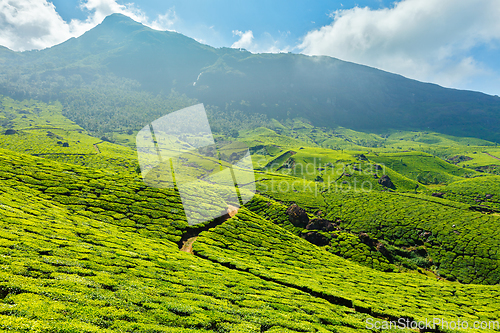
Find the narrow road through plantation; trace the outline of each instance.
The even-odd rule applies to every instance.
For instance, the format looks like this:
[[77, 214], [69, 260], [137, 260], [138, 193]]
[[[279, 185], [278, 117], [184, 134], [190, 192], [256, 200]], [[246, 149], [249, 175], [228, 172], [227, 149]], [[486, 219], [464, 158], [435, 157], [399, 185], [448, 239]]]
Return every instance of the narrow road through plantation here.
[[212, 228], [223, 223], [229, 219], [235, 216], [238, 212], [239, 208], [228, 204], [227, 214], [213, 221], [217, 223], [211, 223], [208, 228], [203, 228], [196, 230], [188, 235], [186, 234], [188, 238], [182, 237], [186, 240], [181, 240], [180, 250], [187, 253], [194, 254], [192, 248], [194, 243], [198, 237], [198, 236], [202, 231], [206, 231], [210, 228]]
[[486, 152], [482, 152], [485, 154], [495, 159], [500, 160], [500, 158], [496, 156], [494, 156]]

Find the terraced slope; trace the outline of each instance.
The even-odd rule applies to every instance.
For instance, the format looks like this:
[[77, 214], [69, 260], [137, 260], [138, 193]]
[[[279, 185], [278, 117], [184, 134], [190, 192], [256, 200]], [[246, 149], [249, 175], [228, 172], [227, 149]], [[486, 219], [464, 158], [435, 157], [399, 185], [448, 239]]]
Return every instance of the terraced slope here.
[[451, 183], [445, 187], [439, 188], [439, 193], [442, 193], [444, 198], [455, 201], [463, 202], [476, 207], [480, 210], [482, 209], [489, 210], [500, 211], [500, 177], [498, 176], [489, 175], [487, 176], [471, 179], [466, 179]]
[[58, 103], [48, 104], [32, 100], [18, 101], [0, 95], [0, 148], [42, 157], [61, 162], [96, 168], [120, 171], [135, 170], [138, 165], [135, 151], [127, 147], [113, 144], [94, 137], [89, 136], [85, 130], [62, 115], [62, 105]]
[[403, 317], [419, 320], [437, 316], [448, 319], [460, 317], [466, 320], [492, 320], [500, 315], [500, 288], [496, 286], [465, 285], [443, 281], [415, 273], [385, 273], [359, 266], [329, 253], [303, 240], [250, 212], [242, 208], [236, 216], [222, 225], [200, 235], [193, 247], [194, 254], [239, 271], [248, 272], [265, 280], [279, 283], [302, 290], [337, 304], [341, 304], [358, 312], [382, 318], [398, 318]]
[[477, 171], [458, 167], [432, 155], [420, 152], [405, 152], [403, 153], [382, 153], [375, 156], [370, 156], [370, 160], [384, 165], [411, 179], [424, 183], [448, 183], [459, 180], [463, 177], [471, 177], [480, 175]]
[[[250, 274], [236, 271], [178, 251], [176, 244], [164, 239], [150, 237], [128, 227], [120, 227], [90, 218], [75, 217], [66, 210], [43, 200], [21, 197], [22, 193], [15, 191], [10, 193], [2, 192], [2, 232], [1, 236], [2, 268], [0, 275], [0, 286], [2, 301], [0, 305], [0, 326], [3, 330], [49, 332], [211, 332], [266, 332], [300, 331], [323, 332], [336, 330], [353, 331], [363, 327], [361, 320], [348, 308], [335, 305], [301, 291], [257, 278]], [[37, 211], [24, 212], [18, 207], [27, 203], [46, 207]]]
[[[495, 213], [500, 192], [497, 176], [466, 177], [483, 175], [471, 169], [458, 167], [424, 152], [388, 152], [382, 145], [399, 141], [410, 147], [440, 138], [432, 134], [408, 137], [408, 133], [391, 134], [388, 138], [343, 129], [333, 134], [315, 128], [300, 119], [283, 124], [272, 121], [275, 130], [262, 128], [242, 133], [242, 140], [249, 144], [255, 163], [258, 194], [230, 220], [216, 219], [197, 226], [188, 226], [177, 190], [148, 188], [135, 170], [137, 161], [132, 149], [89, 137], [83, 129], [61, 116], [61, 105], [1, 98], [0, 113], [0, 299], [0, 330], [27, 332], [335, 332], [367, 331], [366, 320], [423, 320], [434, 317], [493, 323], [500, 318], [498, 236], [499, 218]], [[303, 215], [321, 227], [291, 221], [289, 207], [293, 202], [306, 209]], [[416, 175], [427, 170], [443, 177], [446, 186], [418, 183]], [[195, 193], [190, 204], [202, 207], [215, 200], [227, 204], [213, 193]], [[187, 238], [192, 239], [192, 255], [178, 250]], [[333, 149], [323, 143], [328, 140], [356, 150]], [[382, 185], [381, 176], [389, 176], [394, 186]], [[458, 149], [468, 143], [456, 141]], [[369, 142], [378, 145], [365, 150]]]
[[[385, 273], [360, 266], [316, 247], [279, 226], [286, 221], [276, 213], [276, 224], [242, 208], [235, 217], [216, 227], [202, 233], [193, 246], [195, 256], [180, 251], [177, 242], [187, 227], [184, 217], [170, 210], [180, 208], [178, 199], [174, 191], [145, 189], [135, 177], [62, 164], [48, 160], [0, 150], [2, 175], [0, 218], [1, 229], [0, 240], [0, 326], [3, 330], [50, 332], [210, 332], [336, 332], [365, 331], [367, 319], [379, 320], [404, 318], [418, 320], [431, 316], [491, 321], [500, 315], [499, 289], [495, 286], [464, 285], [442, 281], [414, 273]], [[162, 208], [169, 210], [167, 218], [162, 218]], [[75, 204], [73, 197], [82, 201]]]
[[195, 331], [242, 332], [303, 332], [354, 331], [365, 326], [352, 309], [337, 305], [299, 290], [261, 279], [250, 274], [233, 270], [179, 251], [177, 242], [188, 225], [180, 211], [171, 211], [180, 208], [178, 195], [168, 190], [146, 190], [134, 177], [56, 163], [46, 160], [8, 152], [2, 150], [0, 156], [1, 175], [0, 236], [0, 326], [1, 330], [52, 332], [187, 332]]
[[410, 247], [423, 246], [436, 266], [438, 274], [444, 277], [467, 283], [479, 283], [496, 284], [500, 282], [499, 253], [499, 237], [500, 221], [499, 216], [477, 212], [470, 209], [470, 205], [433, 197], [420, 195], [377, 192], [361, 193], [350, 192], [325, 194], [329, 203], [328, 219], [339, 219], [342, 228], [355, 233], [366, 233], [375, 239], [382, 239], [392, 244], [402, 247]]
[[[376, 244], [365, 242], [358, 235], [342, 229], [338, 225], [338, 221], [326, 221], [313, 214], [308, 214], [309, 220], [307, 224], [316, 222], [316, 226], [308, 229], [306, 222], [301, 226], [297, 226], [292, 223], [289, 216], [288, 207], [273, 200], [260, 195], [256, 195], [253, 200], [246, 205], [249, 210], [270, 221], [293, 234], [308, 240], [316, 244], [320, 244], [329, 252], [368, 267], [382, 271], [397, 272], [408, 270], [419, 270], [419, 266], [412, 261], [413, 252], [404, 250], [397, 247], [391, 247], [387, 244], [384, 244], [384, 251], [376, 247]], [[435, 275], [426, 270], [427, 274], [434, 276]], [[417, 259], [422, 259], [419, 255]]]

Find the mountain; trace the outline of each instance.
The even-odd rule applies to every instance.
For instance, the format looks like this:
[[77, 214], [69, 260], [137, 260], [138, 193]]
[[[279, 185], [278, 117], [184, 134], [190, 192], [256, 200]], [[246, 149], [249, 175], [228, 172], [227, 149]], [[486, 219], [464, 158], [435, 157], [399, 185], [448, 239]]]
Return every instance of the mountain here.
[[[5, 68], [13, 65], [24, 68], [28, 90], [35, 72], [42, 76], [41, 80], [60, 81], [79, 74], [87, 84], [92, 82], [97, 75], [111, 75], [139, 83], [142, 90], [154, 93], [169, 93], [172, 89], [206, 104], [225, 109], [240, 110], [247, 114], [258, 113], [280, 120], [299, 117], [306, 119], [316, 126], [335, 128], [339, 126], [365, 131], [381, 133], [390, 129], [413, 130], [429, 130], [451, 135], [475, 137], [500, 142], [500, 98], [476, 92], [444, 88], [434, 84], [424, 83], [372, 68], [327, 57], [313, 57], [297, 54], [253, 54], [244, 50], [225, 48], [215, 49], [175, 32], [153, 30], [120, 14], [113, 14], [105, 19], [102, 23], [78, 38], [73, 38], [61, 44], [45, 50], [20, 53], [8, 52], [4, 50], [0, 51], [1, 66]], [[12, 79], [0, 86], [4, 95], [11, 91], [4, 86], [12, 84]], [[50, 96], [58, 95], [51, 91]]]
[[[210, 48], [178, 33], [154, 31], [121, 15], [113, 15], [88, 33], [46, 50], [19, 53], [0, 47], [0, 332], [82, 332], [187, 333], [378, 332], [396, 327], [415, 332], [453, 332], [459, 322], [464, 331], [498, 332], [500, 311], [500, 148], [496, 143], [476, 138], [452, 136], [428, 130], [431, 126], [437, 130], [496, 138], [498, 99], [484, 94], [447, 89], [331, 58], [286, 54], [252, 54], [243, 50]], [[212, 169], [215, 180], [218, 169], [209, 156], [182, 154], [174, 167], [185, 165], [190, 172], [175, 173], [175, 188], [157, 188], [144, 181], [136, 145], [137, 131], [165, 114], [202, 101], [218, 148], [202, 150], [235, 162], [240, 158], [234, 148], [244, 143], [251, 153], [255, 190], [253, 198], [242, 206], [237, 198], [222, 193], [243, 193], [237, 170], [231, 172], [239, 187], [197, 187], [202, 169]], [[185, 213], [194, 207], [203, 222], [191, 225]], [[173, 144], [189, 147], [197, 140], [188, 135]], [[211, 220], [214, 207], [226, 209], [227, 214]], [[338, 126], [374, 129], [378, 134], [356, 131]], [[394, 128], [426, 128], [422, 131], [395, 131]], [[164, 136], [152, 139], [170, 148]], [[178, 184], [196, 189], [187, 195]]]

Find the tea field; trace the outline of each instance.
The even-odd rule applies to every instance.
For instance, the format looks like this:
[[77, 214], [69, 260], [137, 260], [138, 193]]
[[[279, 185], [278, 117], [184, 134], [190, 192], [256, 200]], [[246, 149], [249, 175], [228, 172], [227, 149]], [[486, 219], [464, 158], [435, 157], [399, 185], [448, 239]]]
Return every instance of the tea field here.
[[57, 102], [50, 104], [43, 103], [32, 100], [18, 101], [0, 95], [0, 148], [42, 157], [61, 162], [102, 169], [106, 168], [117, 171], [134, 170], [138, 167], [136, 152], [129, 147], [111, 144], [106, 138], [98, 138], [92, 137], [82, 128], [62, 115], [62, 105]]
[[[134, 134], [114, 133], [121, 145], [112, 142], [111, 137], [97, 137], [63, 116], [63, 106], [57, 102], [48, 104], [32, 100], [18, 101], [4, 97], [0, 98], [0, 331], [19, 332], [358, 332], [378, 331], [367, 326], [367, 320], [416, 322], [438, 317], [447, 320], [484, 321], [493, 325], [488, 331], [500, 330], [494, 323], [500, 321], [500, 176], [496, 176], [496, 158], [500, 153], [494, 143], [477, 139], [453, 137], [430, 132], [363, 133], [340, 127], [334, 130], [314, 127], [303, 119], [269, 120], [266, 127], [240, 129], [237, 139], [248, 146], [252, 156], [257, 194], [234, 215], [211, 219], [214, 202], [222, 210], [237, 204], [208, 189], [193, 191], [189, 201], [183, 201], [177, 188], [153, 188], [142, 180], [132, 139]], [[184, 210], [196, 208], [204, 223], [189, 226]], [[192, 254], [180, 251], [185, 241], [192, 245]], [[229, 139], [222, 131], [216, 133], [217, 139]], [[452, 332], [442, 325], [434, 331]]]

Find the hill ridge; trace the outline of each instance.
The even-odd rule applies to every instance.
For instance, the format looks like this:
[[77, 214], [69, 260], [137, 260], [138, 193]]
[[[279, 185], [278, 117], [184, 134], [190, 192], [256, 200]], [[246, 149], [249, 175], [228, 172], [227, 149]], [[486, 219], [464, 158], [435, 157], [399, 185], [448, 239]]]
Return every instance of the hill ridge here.
[[[222, 110], [240, 111], [247, 115], [264, 114], [279, 121], [301, 117], [307, 119], [315, 126], [342, 127], [379, 133], [392, 129], [409, 130], [429, 130], [462, 137], [469, 136], [500, 142], [500, 98], [477, 92], [445, 88], [434, 84], [421, 82], [377, 69], [325, 56], [314, 57], [297, 54], [255, 54], [234, 49], [207, 46], [176, 32], [153, 30], [124, 16], [117, 15], [108, 17], [99, 25], [79, 37], [41, 51], [23, 53], [23, 57], [5, 58], [2, 67], [18, 66], [17, 82], [14, 75], [4, 76], [0, 83], [6, 91], [27, 94], [38, 85], [45, 87], [54, 86], [52, 91], [40, 90], [46, 96], [56, 96], [63, 91], [72, 91], [84, 85], [96, 88], [97, 76], [111, 79], [106, 85], [125, 91], [119, 80], [131, 80], [143, 90], [156, 95], [175, 91]], [[61, 82], [61, 77], [65, 78], [67, 87], [63, 89], [51, 82]], [[88, 78], [83, 82], [71, 77], [75, 75]], [[53, 68], [48, 70], [41, 65], [45, 63], [52, 63]], [[34, 70], [33, 63], [41, 67]]]

